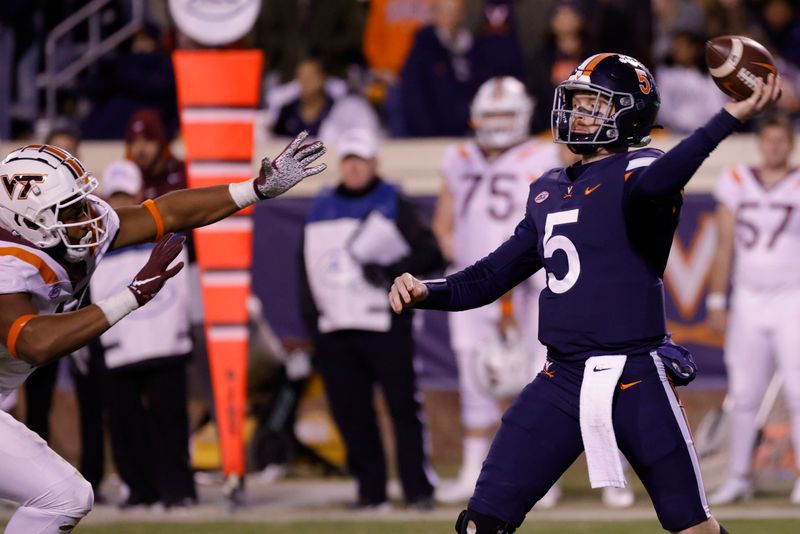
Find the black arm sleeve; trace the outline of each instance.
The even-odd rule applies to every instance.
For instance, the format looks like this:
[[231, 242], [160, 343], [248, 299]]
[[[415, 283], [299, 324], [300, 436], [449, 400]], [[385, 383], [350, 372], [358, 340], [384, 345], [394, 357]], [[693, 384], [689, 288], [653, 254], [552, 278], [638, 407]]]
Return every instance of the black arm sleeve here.
[[398, 209], [396, 222], [398, 229], [410, 246], [411, 253], [397, 262], [386, 267], [386, 272], [389, 277], [393, 278], [407, 272], [416, 275], [423, 275], [444, 268], [444, 260], [441, 254], [438, 244], [430, 227], [422, 218], [416, 205], [410, 199], [398, 194]]
[[302, 237], [300, 243], [298, 255], [298, 296], [300, 307], [301, 317], [310, 337], [315, 337], [318, 332], [318, 322], [319, 312], [314, 301], [311, 291], [305, 262], [304, 251], [304, 237]]
[[419, 308], [458, 311], [480, 307], [492, 302], [540, 269], [542, 265], [537, 249], [538, 234], [530, 216], [526, 215], [511, 237], [493, 252], [466, 269], [447, 277], [444, 282], [427, 282], [429, 296], [415, 307]]
[[634, 174], [627, 184], [629, 198], [642, 197], [662, 197], [675, 195], [681, 191], [703, 162], [719, 143], [742, 123], [726, 111], [722, 110], [704, 125], [696, 130], [677, 145], [640, 172]]

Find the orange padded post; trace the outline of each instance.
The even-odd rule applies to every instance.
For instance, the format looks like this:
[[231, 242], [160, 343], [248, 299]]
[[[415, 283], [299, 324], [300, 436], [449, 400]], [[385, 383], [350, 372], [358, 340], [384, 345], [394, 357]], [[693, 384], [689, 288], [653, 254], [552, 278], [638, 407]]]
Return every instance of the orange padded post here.
[[[263, 68], [263, 54], [254, 50], [181, 50], [173, 54], [181, 121], [181, 130], [186, 152], [189, 187], [203, 187], [245, 180], [252, 177], [254, 111], [260, 100], [260, 84]], [[250, 291], [250, 271], [252, 260], [252, 209], [246, 209], [230, 218], [194, 231], [203, 294], [210, 369], [215, 400], [217, 423], [222, 456], [222, 468], [225, 475], [243, 475], [245, 469], [243, 429], [246, 406], [247, 360], [248, 348], [246, 299]]]

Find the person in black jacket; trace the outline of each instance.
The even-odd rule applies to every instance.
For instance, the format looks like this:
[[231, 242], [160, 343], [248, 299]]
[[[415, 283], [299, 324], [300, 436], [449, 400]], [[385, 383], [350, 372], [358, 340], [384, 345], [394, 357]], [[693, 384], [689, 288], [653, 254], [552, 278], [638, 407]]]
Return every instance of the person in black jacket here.
[[337, 187], [322, 192], [314, 201], [306, 223], [301, 251], [301, 278], [300, 297], [305, 322], [314, 339], [316, 364], [323, 377], [332, 413], [346, 444], [348, 468], [358, 482], [358, 498], [352, 508], [387, 508], [386, 463], [373, 403], [374, 385], [381, 387], [393, 422], [399, 474], [406, 501], [411, 508], [426, 510], [433, 507], [433, 482], [424, 444], [425, 432], [413, 366], [414, 345], [410, 315], [392, 316], [385, 294], [391, 279], [403, 272], [429, 273], [443, 266], [443, 260], [436, 241], [428, 225], [423, 222], [414, 204], [377, 175], [377, 141], [371, 131], [358, 129], [344, 132], [339, 141], [341, 180]]

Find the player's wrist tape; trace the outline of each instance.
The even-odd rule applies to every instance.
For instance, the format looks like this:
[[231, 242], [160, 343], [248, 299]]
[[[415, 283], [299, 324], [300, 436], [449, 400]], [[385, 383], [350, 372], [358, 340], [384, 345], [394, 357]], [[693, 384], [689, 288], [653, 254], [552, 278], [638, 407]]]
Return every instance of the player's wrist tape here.
[[96, 304], [103, 312], [111, 327], [131, 312], [139, 307], [138, 301], [133, 293], [130, 289], [126, 288]]
[[724, 310], [727, 305], [727, 298], [725, 294], [721, 292], [714, 292], [708, 294], [705, 301], [705, 305], [707, 310]]
[[229, 184], [229, 192], [235, 204], [240, 208], [244, 208], [262, 200], [257, 191], [255, 182], [255, 178], [242, 182], [238, 182]]

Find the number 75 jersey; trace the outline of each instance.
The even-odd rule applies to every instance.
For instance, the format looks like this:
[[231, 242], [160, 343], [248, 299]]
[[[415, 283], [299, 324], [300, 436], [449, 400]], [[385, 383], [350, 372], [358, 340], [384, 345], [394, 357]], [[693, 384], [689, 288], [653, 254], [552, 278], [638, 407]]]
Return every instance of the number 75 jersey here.
[[729, 209], [735, 218], [735, 245], [734, 286], [755, 290], [800, 289], [800, 269], [797, 262], [800, 257], [800, 170], [794, 170], [779, 182], [767, 188], [760, 181], [757, 170], [743, 165], [738, 165], [724, 171], [717, 181], [714, 193], [715, 198]]
[[457, 269], [462, 269], [483, 257], [503, 243], [513, 232], [518, 222], [524, 217], [530, 184], [548, 170], [561, 166], [557, 145], [531, 140], [507, 150], [490, 163], [474, 141], [449, 147], [444, 154], [441, 166], [441, 173], [452, 196], [454, 224], [453, 235], [453, 266]]

